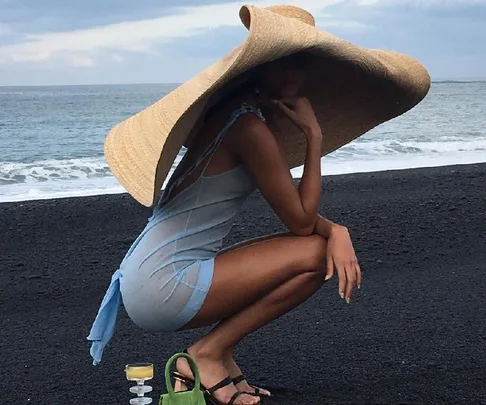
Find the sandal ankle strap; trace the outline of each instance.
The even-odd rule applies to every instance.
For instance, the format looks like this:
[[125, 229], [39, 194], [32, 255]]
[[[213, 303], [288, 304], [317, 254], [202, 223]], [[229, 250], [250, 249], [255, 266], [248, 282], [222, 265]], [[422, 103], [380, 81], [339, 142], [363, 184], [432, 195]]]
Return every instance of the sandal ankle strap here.
[[238, 391], [234, 393], [229, 401], [227, 405], [233, 405], [236, 399], [239, 395], [243, 394], [243, 392], [240, 392]]
[[221, 388], [229, 385], [233, 383], [232, 379], [228, 376], [227, 377], [212, 387], [208, 388], [206, 391], [210, 394], [212, 394], [217, 390]]
[[237, 384], [247, 379], [245, 377], [243, 374], [240, 374], [240, 375], [233, 378], [232, 380], [234, 384]]

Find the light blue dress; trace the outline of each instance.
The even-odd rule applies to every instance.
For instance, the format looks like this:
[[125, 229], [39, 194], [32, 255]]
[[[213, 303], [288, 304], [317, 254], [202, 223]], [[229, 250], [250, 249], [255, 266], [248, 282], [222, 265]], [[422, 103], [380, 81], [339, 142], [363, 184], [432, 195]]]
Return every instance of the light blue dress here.
[[214, 269], [214, 258], [222, 246], [222, 240], [230, 231], [236, 215], [256, 186], [244, 163], [221, 174], [205, 176], [206, 163], [198, 178], [168, 202], [171, 190], [175, 188], [209, 156], [208, 162], [234, 122], [245, 113], [254, 113], [264, 121], [261, 111], [244, 103], [240, 108], [234, 111], [228, 122], [195, 163], [161, 195], [146, 226], [129, 249], [119, 268], [113, 275], [87, 339], [93, 342], [90, 350], [94, 366], [100, 362], [105, 347], [113, 335], [119, 306], [121, 299], [129, 316], [135, 324], [146, 330], [167, 332], [176, 330], [183, 326], [195, 316], [201, 307], [210, 288]]

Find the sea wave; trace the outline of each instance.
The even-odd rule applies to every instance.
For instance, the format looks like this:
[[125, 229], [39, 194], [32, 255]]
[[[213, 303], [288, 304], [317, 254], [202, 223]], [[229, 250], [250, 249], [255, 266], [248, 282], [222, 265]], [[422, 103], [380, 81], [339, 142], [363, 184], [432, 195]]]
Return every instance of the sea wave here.
[[429, 141], [401, 140], [394, 139], [384, 140], [361, 140], [343, 147], [335, 152], [334, 155], [358, 155], [362, 157], [367, 156], [382, 156], [399, 155], [422, 154], [436, 154], [456, 152], [467, 152], [486, 151], [486, 138], [481, 138], [467, 139], [449, 136], [439, 140]]
[[54, 160], [43, 160], [30, 163], [14, 162], [0, 162], [0, 185], [24, 183], [53, 182], [62, 182], [67, 180], [88, 179], [111, 176], [111, 173], [107, 164], [102, 158], [94, 157], [92, 158], [85, 158]]
[[[48, 182], [59, 183], [70, 181], [89, 181], [89, 180], [113, 177], [109, 167], [104, 157], [87, 157], [85, 158], [59, 159], [41, 160], [27, 163], [21, 162], [0, 162], [0, 195], [2, 185], [42, 183]], [[181, 156], [179, 156], [174, 163], [174, 167], [180, 162]]]
[[[78, 169], [74, 171], [78, 175], [70, 177], [68, 173], [70, 169], [66, 169], [64, 181], [55, 176], [52, 181], [38, 181], [36, 176], [32, 174], [26, 182], [21, 183], [0, 185], [0, 202], [9, 202], [58, 198], [113, 194], [118, 194], [126, 191], [112, 175], [100, 176]], [[402, 169], [425, 167], [431, 167], [486, 162], [486, 154], [482, 151], [443, 153], [434, 155], [428, 154], [420, 154], [408, 155], [400, 154], [388, 156], [369, 155], [364, 157], [351, 156], [347, 158], [334, 158], [326, 157], [321, 160], [321, 175], [335, 175], [352, 173], [371, 172]], [[102, 173], [96, 169], [106, 170], [105, 163], [96, 161], [88, 163], [92, 173]], [[291, 173], [294, 178], [301, 178], [303, 171], [303, 166], [291, 169]], [[33, 169], [25, 167], [21, 169], [17, 167], [17, 170], [32, 173]], [[80, 164], [67, 164], [63, 167], [78, 167]]]

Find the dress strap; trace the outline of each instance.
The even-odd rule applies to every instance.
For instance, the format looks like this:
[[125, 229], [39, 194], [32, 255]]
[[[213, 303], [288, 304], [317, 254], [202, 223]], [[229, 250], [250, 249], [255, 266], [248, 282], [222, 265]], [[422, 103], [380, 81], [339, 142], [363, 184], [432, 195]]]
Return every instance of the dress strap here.
[[201, 172], [201, 176], [206, 169], [210, 161], [212, 156], [233, 124], [235, 123], [237, 119], [246, 113], [250, 112], [256, 114], [261, 120], [265, 122], [265, 118], [261, 112], [261, 110], [246, 103], [243, 103], [238, 109], [233, 112], [229, 120], [207, 149], [205, 154], [198, 159], [197, 165], [209, 155], [209, 160], [208, 158]]
[[185, 179], [188, 176], [196, 169], [205, 158], [209, 157], [202, 170], [201, 175], [203, 174], [210, 161], [212, 156], [228, 131], [238, 118], [244, 114], [250, 112], [256, 114], [261, 120], [265, 122], [265, 119], [260, 109], [243, 102], [242, 104], [238, 109], [234, 111], [224, 127], [206, 148], [199, 158], [190, 166], [188, 170], [184, 173], [166, 190], [161, 195], [156, 205], [156, 207], [161, 205], [170, 194], [172, 190], [182, 183]]

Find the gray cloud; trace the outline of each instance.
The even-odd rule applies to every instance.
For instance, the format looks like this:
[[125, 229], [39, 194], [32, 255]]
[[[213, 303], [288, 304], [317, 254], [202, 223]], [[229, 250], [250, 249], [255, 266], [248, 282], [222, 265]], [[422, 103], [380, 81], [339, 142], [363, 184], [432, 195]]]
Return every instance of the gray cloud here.
[[179, 6], [192, 6], [210, 4], [225, 3], [225, 0], [166, 0], [71, 0], [67, 1], [57, 0], [7, 0], [0, 3], [0, 23], [4, 24], [14, 31], [20, 33], [38, 33], [80, 29], [120, 22], [137, 20], [162, 16], [176, 13], [174, 9]]
[[378, 47], [398, 51], [415, 57], [425, 64], [434, 78], [438, 79], [463, 78], [486, 78], [486, 53], [483, 48], [486, 41], [486, 7], [479, 5], [467, 7], [447, 8], [432, 7], [426, 8], [416, 8], [404, 5], [393, 7], [389, 6], [372, 10], [368, 14], [361, 9], [359, 19], [364, 22], [373, 25], [376, 29], [356, 35], [350, 34], [348, 39], [353, 42], [366, 47]]
[[[399, 0], [395, 3], [389, 0], [366, 6], [357, 6], [356, 0], [346, 0], [322, 10], [322, 14], [316, 16], [319, 27], [361, 46], [393, 50], [411, 55], [426, 65], [434, 79], [455, 79], [486, 78], [486, 55], [484, 51], [486, 40], [486, 3], [466, 6], [462, 2], [454, 7], [440, 7], [438, 0], [430, 7], [421, 7], [418, 0], [414, 0], [414, 6]], [[0, 85], [16, 84], [89, 83], [180, 82], [186, 80], [222, 56], [244, 39], [247, 33], [241, 26], [225, 27], [216, 25], [207, 29], [197, 30], [196, 34], [171, 37], [163, 41], [153, 41], [151, 51], [134, 53], [123, 48], [111, 49], [99, 49], [96, 54], [85, 53], [81, 50], [73, 55], [74, 60], [63, 59], [61, 54], [43, 61], [24, 63], [10, 62], [0, 66]], [[67, 5], [58, 0], [44, 0], [41, 8], [34, 0], [0, 2], [0, 44], [22, 42], [23, 38], [19, 33], [67, 31], [112, 23], [154, 18], [172, 14], [175, 6], [183, 6], [224, 3], [228, 0], [158, 0], [119, 0], [98, 0], [100, 4], [88, 0], [83, 3]], [[366, 29], [354, 30], [338, 21], [353, 21], [363, 25]], [[123, 41], [133, 39], [132, 28], [121, 33], [125, 35]], [[85, 44], [84, 32], [78, 40]], [[164, 29], [173, 30], [162, 23]], [[49, 39], [48, 44], [52, 45], [54, 40]]]
[[248, 32], [240, 27], [220, 27], [220, 28], [209, 30], [209, 31], [194, 37], [175, 39], [170, 43], [165, 45], [163, 49], [169, 49], [183, 53], [190, 53], [191, 57], [201, 57], [215, 59], [220, 57], [228, 52], [238, 44], [244, 41], [248, 33]]

